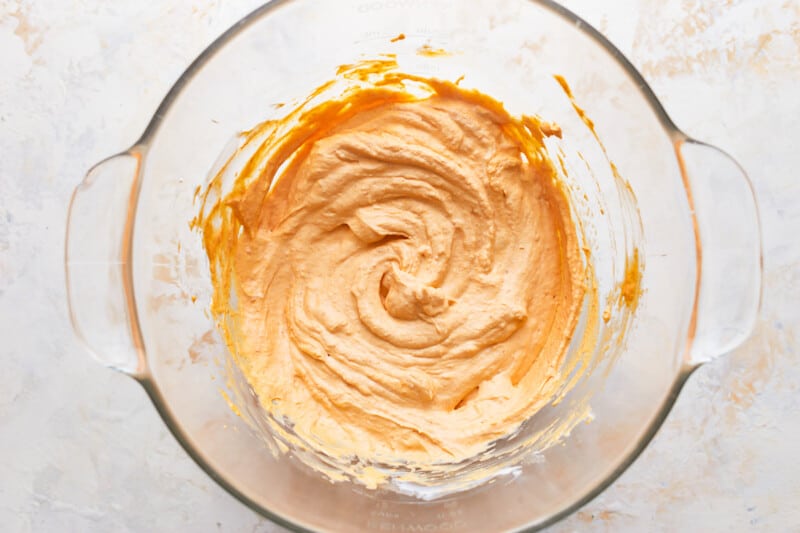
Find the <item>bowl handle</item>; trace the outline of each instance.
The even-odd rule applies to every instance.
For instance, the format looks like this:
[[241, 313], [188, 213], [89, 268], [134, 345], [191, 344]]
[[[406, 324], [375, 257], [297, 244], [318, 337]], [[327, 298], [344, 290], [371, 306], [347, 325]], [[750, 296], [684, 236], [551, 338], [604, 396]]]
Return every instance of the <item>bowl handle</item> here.
[[76, 334], [84, 343], [92, 355], [102, 364], [135, 376], [145, 371], [144, 352], [141, 345], [133, 297], [130, 256], [133, 218], [138, 191], [141, 154], [134, 149], [105, 159], [93, 167], [73, 192], [68, 212], [65, 259], [68, 302], [71, 321]]
[[742, 343], [752, 331], [760, 308], [762, 269], [762, 260], [760, 226], [755, 194], [746, 173], [728, 154], [717, 148], [688, 138], [677, 143], [676, 148], [694, 219], [699, 269], [694, 318], [689, 330], [694, 332], [687, 363], [693, 367], [732, 350]]

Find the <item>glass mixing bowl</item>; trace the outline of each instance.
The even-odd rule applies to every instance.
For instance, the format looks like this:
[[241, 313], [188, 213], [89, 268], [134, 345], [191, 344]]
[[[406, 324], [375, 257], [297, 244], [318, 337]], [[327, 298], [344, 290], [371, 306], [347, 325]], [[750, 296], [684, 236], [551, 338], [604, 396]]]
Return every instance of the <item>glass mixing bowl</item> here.
[[[214, 42], [187, 70], [164, 99], [142, 137], [131, 148], [96, 165], [76, 189], [70, 206], [66, 259], [70, 312], [75, 329], [99, 361], [131, 376], [143, 385], [169, 428], [194, 460], [229, 492], [256, 511], [290, 528], [317, 530], [448, 531], [494, 531], [544, 527], [580, 507], [611, 483], [642, 451], [668, 413], [684, 381], [698, 365], [737, 346], [750, 332], [759, 306], [761, 262], [758, 218], [752, 190], [743, 170], [723, 152], [689, 138], [674, 126], [641, 76], [610, 42], [576, 16], [550, 1], [499, 0], [289, 0], [271, 2], [246, 17]], [[451, 80], [465, 74], [465, 81], [506, 103], [512, 112], [537, 113], [562, 125], [572, 188], [591, 249], [602, 303], [617, 305], [626, 263], [635, 247], [644, 266], [638, 307], [630, 317], [622, 311], [602, 327], [591, 373], [560, 402], [537, 415], [539, 425], [587, 401], [593, 420], [575, 427], [563, 443], [533, 455], [489, 483], [426, 500], [394, 490], [369, 490], [349, 482], [332, 483], [299, 463], [291, 453], [272, 455], [248, 422], [255, 403], [243, 393], [209, 313], [210, 281], [200, 236], [188, 226], [198, 209], [196, 194], [206, 183], [220, 151], [241, 131], [270, 116], [276, 105], [301, 98], [333, 75], [338, 65], [393, 52], [408, 71]], [[570, 83], [576, 100], [594, 122], [603, 150], [553, 76], [560, 75]], [[623, 178], [615, 177], [605, 151]], [[228, 399], [237, 404], [241, 417], [233, 413]]]

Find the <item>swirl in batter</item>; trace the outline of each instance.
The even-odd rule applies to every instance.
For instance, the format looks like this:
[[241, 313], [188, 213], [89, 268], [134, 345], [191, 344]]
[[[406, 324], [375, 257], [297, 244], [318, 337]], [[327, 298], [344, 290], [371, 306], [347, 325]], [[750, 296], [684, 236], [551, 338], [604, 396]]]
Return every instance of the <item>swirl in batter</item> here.
[[200, 219], [215, 289], [212, 307], [234, 358], [271, 419], [290, 431], [307, 447], [333, 458], [421, 468], [465, 460], [487, 449], [493, 441], [507, 435], [554, 398], [566, 379], [563, 366], [586, 293], [593, 289], [568, 199], [545, 148], [544, 137], [560, 134], [558, 127], [530, 117], [513, 118], [498, 101], [457, 84], [399, 73], [388, 59], [342, 67], [336, 81], [324, 86], [280, 120], [265, 122], [245, 134], [242, 146], [210, 182]]

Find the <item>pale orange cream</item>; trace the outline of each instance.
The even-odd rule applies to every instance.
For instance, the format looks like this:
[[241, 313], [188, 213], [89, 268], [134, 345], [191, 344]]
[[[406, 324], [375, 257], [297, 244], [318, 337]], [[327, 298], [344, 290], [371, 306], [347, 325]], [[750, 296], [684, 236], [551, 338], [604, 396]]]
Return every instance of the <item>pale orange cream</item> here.
[[[585, 297], [594, 290], [566, 193], [545, 148], [544, 137], [561, 134], [558, 127], [530, 117], [512, 117], [497, 100], [453, 83], [399, 73], [391, 59], [341, 67], [337, 80], [324, 86], [280, 120], [265, 122], [245, 134], [241, 148], [210, 182], [199, 219], [215, 288], [212, 309], [237, 364], [275, 424], [290, 430], [306, 447], [344, 462], [356, 457], [365, 463], [409, 465], [423, 469], [438, 463], [456, 463], [485, 451], [493, 441], [509, 434], [555, 397], [566, 381], [565, 359]], [[318, 98], [339, 83], [343, 88], [332, 97]]]

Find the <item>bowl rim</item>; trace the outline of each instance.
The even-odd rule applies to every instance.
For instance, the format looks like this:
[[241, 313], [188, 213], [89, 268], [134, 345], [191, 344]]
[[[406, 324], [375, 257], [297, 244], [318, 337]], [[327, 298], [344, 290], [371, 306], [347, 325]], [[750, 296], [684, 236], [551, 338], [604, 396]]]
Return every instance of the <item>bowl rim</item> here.
[[[642, 453], [665, 421], [686, 381], [700, 365], [685, 363], [678, 369], [673, 384], [639, 439], [608, 475], [588, 491], [543, 519], [523, 525], [518, 531], [538, 531], [554, 524], [570, 515], [594, 499], [619, 478]], [[277, 8], [295, 0], [269, 0], [246, 15], [221, 34], [194, 59], [166, 93], [140, 137], [126, 152], [144, 155], [167, 113], [182, 91], [217, 52], [240, 33]], [[143, 371], [131, 375], [144, 389], [167, 427], [185, 451], [203, 471], [227, 492], [255, 512], [275, 523], [293, 531], [313, 531], [262, 506], [241, 491], [214, 469], [210, 462], [193, 445], [170, 410], [149, 370], [145, 367]], [[696, 142], [675, 125], [642, 75], [619, 49], [598, 30], [575, 13], [553, 0], [520, 0], [535, 4], [571, 23], [614, 58], [634, 84], [655, 114], [665, 132], [676, 146], [683, 142]], [[137, 320], [133, 320], [132, 332], [140, 347], [144, 346]], [[684, 353], [687, 362], [694, 334], [690, 329]], [[697, 314], [697, 298], [695, 298], [689, 321], [694, 324]], [[136, 211], [135, 207], [129, 215], [131, 232]], [[126, 282], [132, 286], [132, 272], [127, 271]], [[132, 248], [133, 238], [128, 238], [127, 247]], [[138, 205], [138, 187], [135, 201]], [[697, 220], [692, 216], [696, 228]]]

